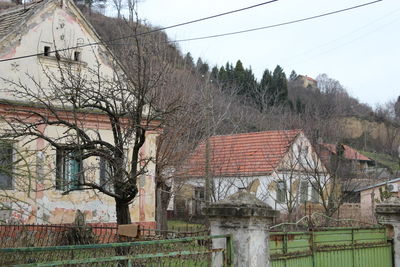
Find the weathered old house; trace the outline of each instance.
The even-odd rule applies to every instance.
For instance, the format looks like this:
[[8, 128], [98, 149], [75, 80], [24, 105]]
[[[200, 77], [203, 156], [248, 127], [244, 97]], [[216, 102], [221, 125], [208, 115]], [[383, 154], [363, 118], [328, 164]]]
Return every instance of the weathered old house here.
[[[198, 213], [200, 209], [200, 203], [204, 203], [205, 187], [205, 182], [207, 175], [210, 179], [211, 202], [221, 199], [236, 192], [241, 188], [249, 188], [249, 190], [256, 191], [257, 197], [276, 209], [285, 210], [294, 208], [303, 202], [309, 201], [318, 202], [320, 197], [311, 184], [316, 173], [321, 177], [327, 177], [327, 173], [318, 156], [314, 151], [310, 142], [301, 130], [277, 130], [260, 132], [215, 136], [200, 144], [177, 174], [175, 185], [177, 192], [175, 196], [175, 212], [180, 212], [185, 204], [189, 214]], [[259, 180], [258, 190], [256, 189], [258, 182], [252, 181]]]
[[[0, 86], [2, 90], [0, 97], [0, 116], [9, 116], [8, 111], [18, 105], [22, 108], [37, 109], [38, 114], [44, 111], [30, 101], [5, 90], [12, 81], [27, 87], [51, 81], [50, 73], [56, 73], [59, 68], [73, 73], [92, 68], [96, 69], [103, 79], [113, 79], [114, 70], [118, 63], [114, 58], [111, 51], [105, 46], [96, 32], [71, 0], [42, 0], [0, 11]], [[94, 157], [80, 161], [65, 152], [50, 146], [48, 142], [41, 137], [26, 143], [24, 139], [17, 142], [1, 140], [0, 185], [1, 220], [28, 223], [72, 223], [77, 209], [84, 213], [88, 223], [115, 223], [116, 215], [114, 199], [95, 190], [78, 190], [64, 194], [73, 184], [73, 180], [85, 175], [85, 179], [101, 183], [107, 179], [106, 167], [102, 161]], [[155, 163], [148, 161], [146, 174], [141, 175], [138, 184], [138, 194], [130, 206], [131, 220], [150, 226], [155, 226], [155, 185], [154, 181]], [[108, 118], [100, 113], [86, 113], [77, 118], [86, 132], [98, 134], [101, 141], [113, 142], [112, 130]], [[14, 171], [6, 172], [19, 156], [13, 151], [31, 151], [30, 156], [26, 160], [29, 171], [34, 177], [17, 177]], [[142, 158], [154, 157], [156, 150], [156, 139], [158, 134], [157, 130], [148, 130], [146, 134], [146, 140], [140, 151]], [[41, 125], [38, 130], [54, 138], [62, 138], [67, 133], [61, 125]], [[89, 71], [85, 77], [90, 81]], [[68, 118], [68, 107], [64, 115]], [[131, 147], [125, 153], [129, 154]], [[2, 123], [2, 130], [6, 127]], [[35, 120], [31, 117], [26, 119]]]
[[366, 173], [370, 169], [375, 167], [375, 162], [371, 159], [362, 154], [355, 149], [347, 145], [341, 144], [328, 144], [324, 143], [319, 145], [319, 153], [322, 159], [327, 166], [332, 165], [331, 163], [335, 157], [340, 157], [347, 162], [349, 166], [348, 166], [351, 171], [355, 173]]

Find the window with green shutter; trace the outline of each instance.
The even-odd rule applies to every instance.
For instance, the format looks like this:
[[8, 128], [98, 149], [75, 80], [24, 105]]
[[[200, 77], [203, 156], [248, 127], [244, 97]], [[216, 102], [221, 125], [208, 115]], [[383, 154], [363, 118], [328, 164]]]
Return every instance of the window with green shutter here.
[[13, 144], [10, 142], [4, 141], [0, 141], [0, 189], [13, 189], [13, 174], [12, 176], [13, 170]]
[[67, 190], [76, 189], [83, 180], [83, 174], [82, 161], [79, 156], [78, 152], [61, 149], [57, 149], [56, 156], [56, 189], [61, 190]]

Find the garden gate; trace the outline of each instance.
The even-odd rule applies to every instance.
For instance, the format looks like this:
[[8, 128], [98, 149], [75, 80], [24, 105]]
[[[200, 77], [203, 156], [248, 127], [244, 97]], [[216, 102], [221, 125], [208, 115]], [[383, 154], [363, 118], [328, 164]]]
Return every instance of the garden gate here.
[[345, 267], [393, 267], [393, 261], [392, 243], [387, 237], [386, 228], [379, 227], [361, 228], [340, 228], [330, 228], [307, 232], [270, 232], [270, 254], [272, 267], [336, 267], [340, 266]]

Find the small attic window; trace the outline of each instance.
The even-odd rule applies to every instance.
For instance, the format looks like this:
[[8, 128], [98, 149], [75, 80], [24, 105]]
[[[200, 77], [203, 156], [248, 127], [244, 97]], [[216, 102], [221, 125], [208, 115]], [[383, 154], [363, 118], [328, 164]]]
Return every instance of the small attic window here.
[[75, 51], [74, 54], [74, 61], [81, 61], [81, 52], [77, 51]]
[[46, 56], [50, 56], [50, 52], [51, 50], [50, 46], [44, 46], [44, 51], [43, 55]]

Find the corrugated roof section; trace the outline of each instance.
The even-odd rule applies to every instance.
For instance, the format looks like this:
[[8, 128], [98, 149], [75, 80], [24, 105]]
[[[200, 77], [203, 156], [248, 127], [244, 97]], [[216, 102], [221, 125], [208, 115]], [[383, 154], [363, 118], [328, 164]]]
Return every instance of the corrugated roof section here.
[[[269, 131], [228, 135], [218, 136], [214, 136], [209, 139], [209, 171], [212, 176], [250, 176], [271, 173], [277, 166], [280, 162], [297, 135], [302, 131], [298, 130], [283, 130], [281, 131]], [[178, 173], [178, 176], [185, 177], [204, 177], [206, 168], [206, 156], [205, 152], [206, 148], [206, 143], [202, 142], [195, 150]]]

